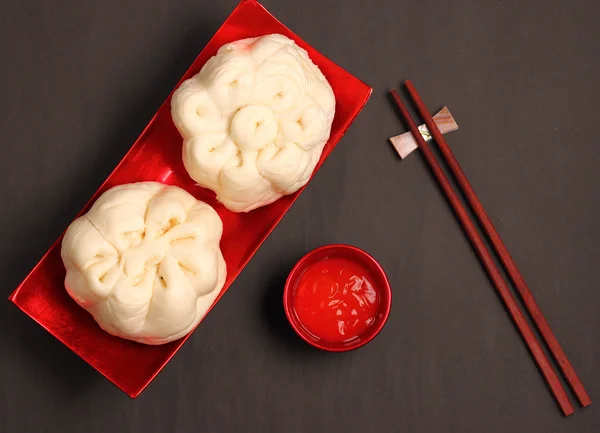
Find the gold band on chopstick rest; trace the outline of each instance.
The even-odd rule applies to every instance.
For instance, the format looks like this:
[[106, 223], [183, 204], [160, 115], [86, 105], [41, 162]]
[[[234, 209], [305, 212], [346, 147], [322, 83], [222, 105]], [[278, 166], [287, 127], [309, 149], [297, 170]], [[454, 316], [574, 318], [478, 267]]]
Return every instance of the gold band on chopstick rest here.
[[[410, 131], [390, 138], [390, 140], [400, 157], [402, 159], [406, 158], [411, 152], [418, 148], [418, 144]], [[441, 133], [444, 134], [458, 130], [458, 125], [447, 107], [443, 107], [433, 118]], [[432, 136], [426, 125], [422, 124], [418, 128], [425, 141], [431, 140]]]

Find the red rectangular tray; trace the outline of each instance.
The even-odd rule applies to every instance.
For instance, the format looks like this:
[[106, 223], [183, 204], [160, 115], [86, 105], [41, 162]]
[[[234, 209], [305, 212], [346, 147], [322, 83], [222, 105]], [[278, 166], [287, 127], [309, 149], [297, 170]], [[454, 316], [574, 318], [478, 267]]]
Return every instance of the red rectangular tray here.
[[[162, 346], [147, 346], [112, 336], [102, 330], [85, 310], [77, 306], [64, 289], [65, 270], [60, 257], [62, 235], [8, 299], [131, 397], [136, 398], [191, 335]], [[170, 108], [171, 93], [124, 158], [80, 213], [86, 212], [94, 201], [107, 189], [119, 184], [141, 181], [158, 181], [182, 187], [199, 199], [207, 202], [215, 208], [223, 220], [224, 228], [221, 246], [227, 265], [227, 280], [216, 304], [269, 234], [275, 227], [302, 191], [284, 197], [270, 205], [245, 214], [232, 213], [216, 202], [212, 192], [195, 185], [184, 169], [181, 157], [182, 140], [171, 119]], [[317, 165], [318, 170], [370, 97], [372, 89], [313, 49], [276, 19], [255, 0], [243, 0], [226, 20], [177, 85], [197, 73], [209, 58], [213, 56], [222, 45], [240, 39], [274, 33], [279, 33], [288, 36], [305, 49], [330, 82], [336, 97], [336, 111], [330, 138]]]

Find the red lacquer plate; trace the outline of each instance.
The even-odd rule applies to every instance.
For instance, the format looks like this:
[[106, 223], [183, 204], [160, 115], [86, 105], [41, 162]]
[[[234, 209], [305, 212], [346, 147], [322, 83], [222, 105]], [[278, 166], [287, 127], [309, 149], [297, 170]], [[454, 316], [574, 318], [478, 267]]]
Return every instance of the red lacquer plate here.
[[[115, 337], [103, 331], [86, 311], [76, 305], [64, 288], [65, 271], [60, 256], [62, 235], [9, 298], [17, 306], [131, 397], [135, 398], [153, 379], [189, 337], [160, 346], [147, 346]], [[127, 154], [81, 212], [86, 212], [94, 201], [106, 190], [116, 185], [140, 181], [157, 181], [182, 187], [197, 198], [211, 204], [223, 219], [224, 229], [221, 246], [227, 265], [228, 276], [224, 287], [216, 303], [284, 215], [303, 190], [284, 197], [270, 205], [245, 214], [232, 213], [216, 202], [214, 194], [210, 191], [196, 186], [184, 169], [181, 157], [182, 140], [171, 119], [170, 108], [171, 93]], [[274, 33], [286, 35], [307, 51], [310, 57], [326, 76], [334, 91], [336, 99], [336, 111], [330, 138], [325, 147], [317, 170], [323, 163], [368, 100], [372, 89], [316, 51], [282, 24], [255, 0], [243, 0], [226, 20], [177, 85], [197, 73], [209, 58], [213, 56], [222, 45], [240, 39]]]

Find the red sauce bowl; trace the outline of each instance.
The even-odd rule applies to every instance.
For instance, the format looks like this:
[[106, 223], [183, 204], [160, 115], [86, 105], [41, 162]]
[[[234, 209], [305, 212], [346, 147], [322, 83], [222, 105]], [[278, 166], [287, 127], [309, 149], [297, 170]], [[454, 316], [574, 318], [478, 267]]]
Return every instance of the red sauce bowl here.
[[[391, 307], [392, 292], [387, 276], [378, 262], [366, 252], [356, 247], [348, 245], [337, 244], [323, 246], [310, 252], [300, 259], [288, 276], [284, 290], [284, 307], [286, 315], [292, 327], [301, 338], [313, 346], [326, 351], [339, 352], [354, 350], [370, 342], [381, 330], [387, 321]], [[332, 264], [332, 275], [337, 276], [346, 271], [346, 276], [339, 277], [353, 281], [355, 271], [360, 271], [365, 278], [359, 279], [358, 289], [342, 290], [344, 294], [350, 297], [347, 304], [366, 305], [360, 299], [352, 294], [353, 290], [360, 294], [361, 281], [368, 281], [366, 287], [374, 289], [377, 298], [366, 296], [374, 301], [367, 306], [370, 310], [364, 310], [359, 313], [350, 305], [343, 303], [344, 317], [348, 318], [349, 311], [355, 315], [367, 314], [368, 325], [361, 324], [362, 328], [353, 328], [344, 338], [329, 338], [325, 335], [332, 336], [332, 319], [337, 320], [334, 313], [341, 315], [341, 311], [334, 311], [328, 307], [331, 303], [336, 310], [335, 302], [341, 303], [344, 298], [338, 299], [338, 296], [323, 296], [326, 306], [322, 302], [308, 313], [304, 307], [306, 297], [299, 295], [307, 284], [318, 284], [306, 279], [321, 273], [328, 273], [328, 263]], [[322, 289], [319, 293], [326, 293], [328, 289]], [[350, 266], [340, 267], [344, 263]], [[351, 268], [350, 274], [345, 268]], [[334, 292], [338, 293], [338, 284]], [[343, 322], [342, 329], [348, 322]], [[359, 321], [351, 321], [356, 325]], [[357, 329], [357, 334], [351, 331]], [[309, 288], [315, 293], [315, 289]]]

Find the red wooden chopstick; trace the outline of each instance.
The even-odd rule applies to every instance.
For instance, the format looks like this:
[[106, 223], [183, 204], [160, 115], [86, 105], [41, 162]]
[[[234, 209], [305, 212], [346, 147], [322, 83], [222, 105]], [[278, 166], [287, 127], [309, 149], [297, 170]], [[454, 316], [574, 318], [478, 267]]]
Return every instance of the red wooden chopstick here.
[[407, 123], [425, 158], [459, 220], [466, 234], [473, 246], [515, 324], [519, 330], [561, 409], [565, 415], [573, 414], [573, 408], [564, 389], [545, 354], [512, 295], [506, 283], [502, 277], [478, 232], [452, 187], [420, 133], [417, 126], [412, 119], [396, 91], [392, 90], [391, 95], [401, 114]]
[[425, 106], [414, 86], [409, 80], [404, 83], [412, 99], [438, 146], [441, 152], [480, 223], [507, 271], [536, 326], [549, 348], [581, 405], [585, 407], [591, 404], [591, 400], [543, 315], [524, 279], [517, 267], [461, 168], [451, 150]]

